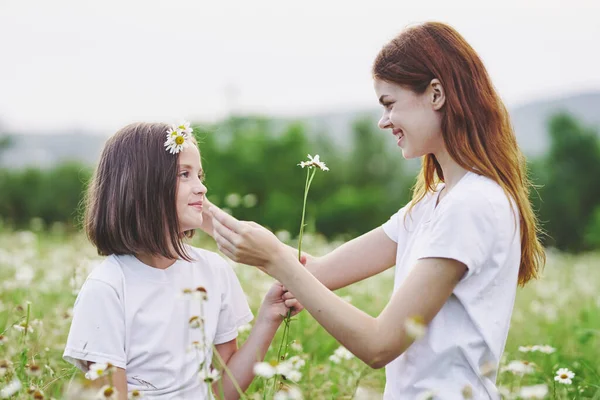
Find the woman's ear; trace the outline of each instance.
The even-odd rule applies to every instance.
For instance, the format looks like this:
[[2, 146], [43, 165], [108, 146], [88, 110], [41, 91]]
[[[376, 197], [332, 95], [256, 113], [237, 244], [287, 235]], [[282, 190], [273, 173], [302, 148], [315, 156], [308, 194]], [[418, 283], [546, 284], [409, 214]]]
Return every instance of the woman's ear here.
[[445, 92], [443, 87], [441, 83], [438, 79], [433, 79], [430, 83], [429, 87], [431, 95], [431, 103], [434, 110], [437, 111], [441, 109], [445, 103]]

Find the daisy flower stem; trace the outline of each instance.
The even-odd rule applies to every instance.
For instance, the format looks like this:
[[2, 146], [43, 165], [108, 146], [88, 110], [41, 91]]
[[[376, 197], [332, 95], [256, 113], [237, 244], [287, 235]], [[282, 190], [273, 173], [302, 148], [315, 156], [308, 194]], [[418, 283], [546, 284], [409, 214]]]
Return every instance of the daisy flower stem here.
[[[306, 206], [309, 189], [316, 172], [316, 168], [307, 168], [306, 180], [304, 193], [302, 214], [299, 234], [298, 255], [298, 260], [301, 261], [302, 247], [302, 241], [305, 224]], [[285, 325], [277, 356], [277, 364], [284, 360], [288, 351], [289, 343], [289, 333], [291, 322], [291, 316], [292, 310], [288, 310], [287, 314], [284, 320]], [[277, 386], [279, 379], [279, 375], [274, 376], [273, 393], [277, 390]]]
[[25, 340], [29, 329], [29, 325], [31, 310], [31, 303], [29, 302], [27, 302], [27, 311], [26, 315], [25, 328], [23, 332], [23, 336]]

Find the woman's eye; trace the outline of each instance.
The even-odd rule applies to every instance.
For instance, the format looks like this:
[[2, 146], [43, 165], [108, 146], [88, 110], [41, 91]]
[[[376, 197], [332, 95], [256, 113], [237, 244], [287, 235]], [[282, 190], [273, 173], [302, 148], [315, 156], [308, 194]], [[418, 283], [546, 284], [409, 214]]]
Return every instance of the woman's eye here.
[[385, 105], [384, 103], [384, 108], [388, 110], [391, 109], [391, 108], [393, 104], [394, 103], [386, 103]]

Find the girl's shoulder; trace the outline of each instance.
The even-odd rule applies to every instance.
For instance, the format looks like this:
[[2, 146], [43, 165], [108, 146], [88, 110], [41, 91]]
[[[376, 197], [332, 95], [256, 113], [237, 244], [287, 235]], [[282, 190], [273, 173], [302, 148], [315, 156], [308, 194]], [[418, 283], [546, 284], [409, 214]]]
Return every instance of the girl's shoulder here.
[[87, 279], [92, 279], [103, 282], [115, 288], [120, 288], [125, 278], [123, 270], [123, 264], [125, 261], [125, 256], [110, 255], [94, 266]]
[[229, 263], [224, 257], [217, 253], [206, 249], [195, 247], [190, 245], [186, 245], [186, 249], [191, 257], [192, 259], [191, 264], [198, 267], [203, 268], [210, 268], [220, 272], [224, 272], [232, 268]]

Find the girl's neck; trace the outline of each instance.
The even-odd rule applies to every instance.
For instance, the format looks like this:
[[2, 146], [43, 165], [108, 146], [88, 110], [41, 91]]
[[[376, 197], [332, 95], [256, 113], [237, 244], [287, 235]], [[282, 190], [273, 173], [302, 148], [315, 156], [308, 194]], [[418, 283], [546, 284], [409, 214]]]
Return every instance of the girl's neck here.
[[176, 262], [176, 260], [167, 258], [161, 256], [157, 256], [144, 254], [137, 254], [135, 257], [143, 263], [151, 267], [159, 269], [166, 269], [172, 265]]
[[456, 163], [449, 154], [446, 149], [436, 153], [435, 156], [442, 169], [444, 178], [445, 186], [445, 191], [448, 192], [455, 186], [468, 171]]

